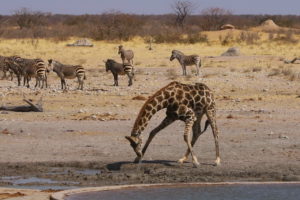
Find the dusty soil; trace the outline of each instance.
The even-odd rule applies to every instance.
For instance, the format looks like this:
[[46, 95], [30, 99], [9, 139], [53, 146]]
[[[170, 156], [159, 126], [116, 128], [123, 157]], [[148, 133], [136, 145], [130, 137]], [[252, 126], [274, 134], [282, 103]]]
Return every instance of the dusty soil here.
[[[22, 95], [37, 101], [42, 94], [45, 112], [41, 113], [17, 113], [1, 111], [0, 117], [0, 186], [9, 187], [47, 188], [53, 186], [60, 186], [60, 188], [140, 183], [149, 183], [207, 181], [300, 181], [300, 84], [299, 79], [290, 79], [282, 74], [276, 74], [267, 66], [255, 69], [251, 67], [262, 61], [269, 61], [274, 66], [281, 66], [283, 62], [279, 58], [271, 56], [243, 56], [231, 58], [219, 57], [205, 59], [205, 65], [201, 69], [202, 74], [200, 78], [191, 75], [185, 78], [180, 76], [180, 68], [156, 67], [138, 67], [136, 80], [131, 88], [127, 87], [127, 77], [120, 77], [120, 87], [113, 87], [112, 75], [99, 69], [89, 69], [84, 91], [76, 91], [77, 83], [73, 80], [67, 80], [70, 86], [68, 91], [60, 91], [60, 82], [54, 74], [50, 75], [50, 89], [38, 90], [17, 87], [15, 81], [2, 80], [0, 88], [3, 105], [22, 105]], [[201, 136], [195, 147], [195, 152], [201, 164], [199, 168], [194, 168], [190, 162], [180, 165], [176, 162], [185, 153], [186, 145], [183, 140], [183, 123], [178, 121], [159, 133], [151, 144], [144, 158], [144, 162], [139, 165], [131, 163], [136, 156], [123, 136], [129, 135], [138, 112], [147, 97], [173, 80], [189, 83], [204, 82], [215, 92], [217, 105], [217, 121], [220, 131], [221, 166], [213, 166], [215, 155], [214, 141], [210, 130]], [[148, 137], [148, 133], [161, 121], [165, 114], [162, 110], [154, 116], [143, 135], [144, 141]], [[11, 180], [33, 178], [52, 180], [49, 182], [15, 182]], [[250, 63], [248, 68], [240, 68], [238, 63], [242, 61]], [[299, 69], [299, 63], [282, 67], [287, 68]], [[216, 62], [221, 65], [213, 67], [208, 64]]]

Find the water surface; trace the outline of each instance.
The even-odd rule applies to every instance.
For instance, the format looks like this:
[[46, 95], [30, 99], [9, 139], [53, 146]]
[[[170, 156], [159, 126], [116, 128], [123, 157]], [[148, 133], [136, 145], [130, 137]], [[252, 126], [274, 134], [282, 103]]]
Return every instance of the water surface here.
[[108, 200], [154, 200], [152, 199], [159, 200], [295, 200], [300, 199], [300, 183], [298, 184], [265, 184], [267, 185], [259, 184], [255, 185], [251, 184], [247, 185], [220, 185], [198, 186], [163, 187], [156, 188], [150, 187], [146, 187], [130, 189], [115, 190], [84, 193], [69, 196], [65, 200], [97, 200], [101, 199]]

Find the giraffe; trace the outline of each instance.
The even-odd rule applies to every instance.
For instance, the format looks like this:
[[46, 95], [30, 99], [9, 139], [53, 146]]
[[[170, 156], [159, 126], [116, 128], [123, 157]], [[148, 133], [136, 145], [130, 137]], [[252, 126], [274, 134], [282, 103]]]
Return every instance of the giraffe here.
[[[197, 167], [199, 163], [192, 149], [198, 138], [207, 128], [210, 124], [213, 134], [215, 143], [216, 155], [215, 166], [220, 164], [218, 137], [218, 130], [216, 122], [216, 116], [215, 103], [212, 91], [203, 83], [197, 83], [194, 85], [184, 84], [174, 81], [159, 90], [147, 100], [141, 109], [136, 119], [130, 135], [125, 137], [130, 143], [130, 144], [137, 156], [134, 162], [140, 162], [153, 138], [158, 132], [174, 122], [174, 121], [179, 120], [185, 122], [184, 136], [184, 140], [188, 147], [185, 155], [177, 161], [182, 164], [184, 162], [188, 159], [189, 154], [191, 154], [193, 164]], [[166, 116], [160, 124], [150, 132], [149, 136], [142, 150], [141, 151], [142, 143], [141, 134], [148, 124], [149, 121], [155, 113], [164, 108], [166, 108]], [[201, 120], [204, 114], [207, 116], [204, 130], [201, 132]], [[190, 135], [193, 130], [192, 140], [190, 140]]]

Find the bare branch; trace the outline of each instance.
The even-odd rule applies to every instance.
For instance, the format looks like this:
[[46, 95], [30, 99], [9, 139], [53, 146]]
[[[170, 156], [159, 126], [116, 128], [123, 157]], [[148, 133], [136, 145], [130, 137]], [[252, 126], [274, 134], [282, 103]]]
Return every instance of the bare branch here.
[[194, 9], [194, 4], [192, 2], [188, 1], [175, 1], [171, 6], [176, 15], [176, 24], [182, 28], [184, 28], [184, 25], [187, 17], [193, 13]]
[[211, 7], [213, 8], [209, 8], [202, 11], [201, 13], [205, 19], [206, 23], [202, 25], [205, 30], [217, 30], [223, 25], [226, 23], [227, 23], [228, 17], [230, 15], [232, 15], [231, 11], [216, 7]]

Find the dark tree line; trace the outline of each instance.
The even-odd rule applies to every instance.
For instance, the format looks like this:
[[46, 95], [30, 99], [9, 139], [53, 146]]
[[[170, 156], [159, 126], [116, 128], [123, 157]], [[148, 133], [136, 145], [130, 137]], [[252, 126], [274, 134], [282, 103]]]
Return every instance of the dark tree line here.
[[[218, 30], [223, 24], [228, 23], [232, 24], [239, 29], [246, 29], [250, 27], [257, 26], [263, 21], [267, 19], [271, 19], [280, 26], [298, 28], [300, 28], [300, 16], [290, 15], [234, 15], [229, 11], [219, 8], [208, 8], [197, 14], [194, 8], [197, 7], [186, 1], [176, 1], [172, 7], [175, 14], [157, 15], [140, 15], [128, 14], [115, 11], [108, 12], [97, 15], [56, 15], [28, 10], [24, 8], [17, 11], [12, 16], [0, 16], [0, 37], [7, 38], [53, 38], [59, 40], [63, 40], [73, 36], [80, 37], [86, 37], [98, 40], [129, 40], [135, 36], [139, 36], [147, 38], [151, 37], [156, 42], [178, 42], [182, 41], [191, 43], [205, 41], [205, 37], [198, 33], [208, 30]], [[186, 34], [188, 38], [183, 41], [181, 35]]]

